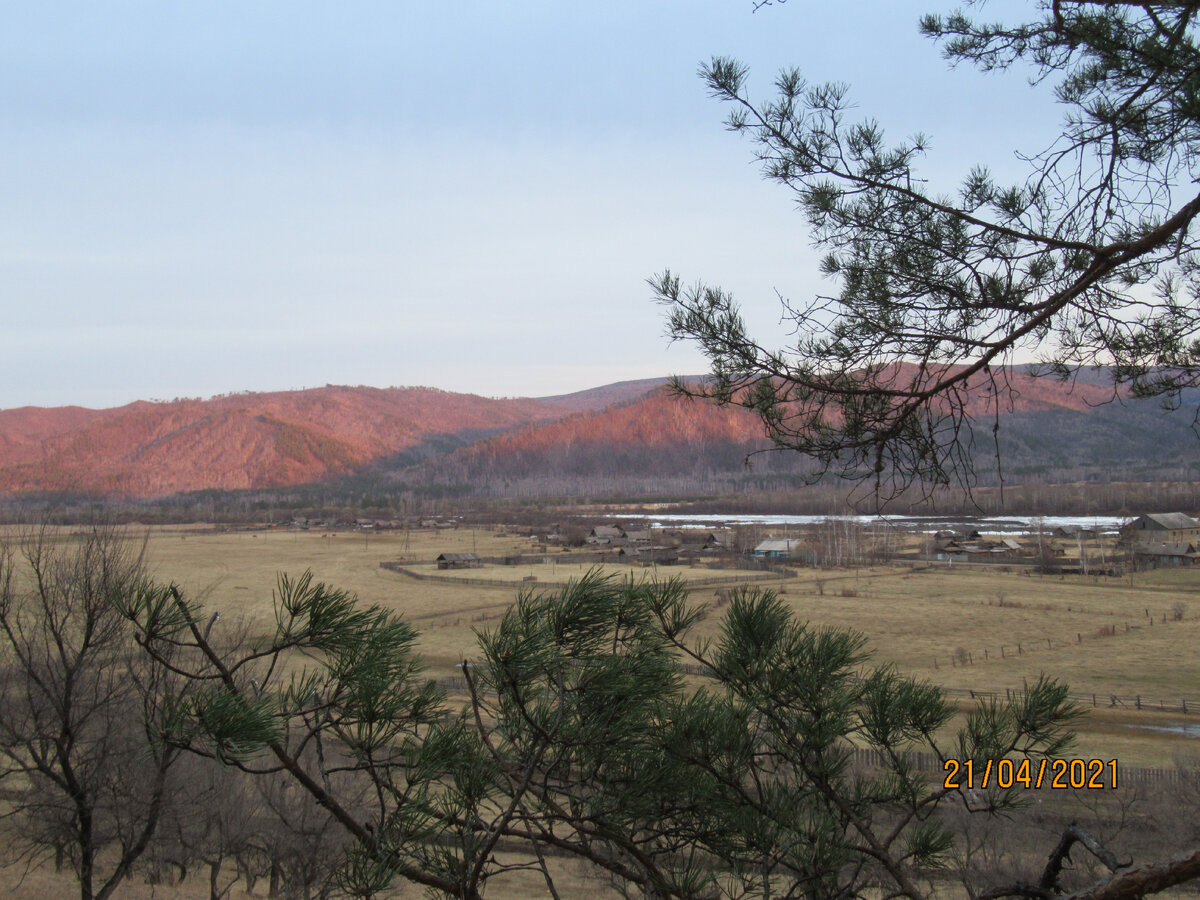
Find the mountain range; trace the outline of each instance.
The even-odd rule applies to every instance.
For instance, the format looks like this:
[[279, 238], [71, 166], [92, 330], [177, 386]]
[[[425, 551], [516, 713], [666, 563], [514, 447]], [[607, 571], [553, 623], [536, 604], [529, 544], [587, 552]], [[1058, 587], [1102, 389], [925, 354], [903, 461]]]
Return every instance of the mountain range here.
[[[207, 400], [141, 401], [111, 409], [27, 407], [0, 411], [0, 493], [54, 492], [151, 499], [192, 491], [264, 489], [356, 478], [416, 491], [435, 486], [483, 496], [706, 492], [760, 488], [803, 475], [805, 462], [788, 453], [758, 453], [769, 446], [757, 417], [746, 411], [673, 396], [664, 390], [665, 378], [615, 383], [571, 394], [537, 398], [488, 398], [421, 387], [385, 388], [334, 386], [298, 391], [225, 395]], [[1186, 409], [1167, 414], [1156, 401], [1114, 400], [1113, 388], [1094, 372], [1082, 372], [1070, 383], [1031, 378], [1023, 369], [1007, 372], [1014, 393], [1012, 406], [995, 413], [994, 399], [981, 391], [971, 400], [972, 413], [987, 420], [982, 454], [994, 456], [990, 424], [997, 420], [1006, 479], [1121, 480], [1195, 476], [1200, 440], [1191, 429], [1199, 396], [1185, 395]]]

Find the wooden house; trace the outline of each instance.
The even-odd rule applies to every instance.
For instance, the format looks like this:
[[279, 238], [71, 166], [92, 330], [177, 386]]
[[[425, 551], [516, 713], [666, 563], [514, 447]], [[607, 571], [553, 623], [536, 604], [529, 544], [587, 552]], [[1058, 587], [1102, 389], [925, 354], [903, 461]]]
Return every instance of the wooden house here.
[[478, 568], [482, 565], [482, 561], [478, 555], [473, 553], [442, 553], [436, 559], [438, 570], [449, 569]]
[[757, 558], [763, 558], [782, 559], [791, 558], [794, 549], [798, 549], [801, 542], [795, 539], [768, 539], [761, 542], [754, 548], [753, 555]]
[[618, 526], [595, 526], [589, 534], [586, 540], [588, 544], [613, 544], [624, 540], [624, 531]]
[[1140, 565], [1154, 567], [1189, 566], [1200, 564], [1200, 554], [1195, 543], [1183, 542], [1140, 542], [1133, 545], [1134, 558]]
[[1200, 540], [1200, 521], [1182, 513], [1175, 512], [1143, 515], [1122, 527], [1120, 533], [1122, 539], [1133, 544], [1150, 543], [1169, 543], [1192, 542]]

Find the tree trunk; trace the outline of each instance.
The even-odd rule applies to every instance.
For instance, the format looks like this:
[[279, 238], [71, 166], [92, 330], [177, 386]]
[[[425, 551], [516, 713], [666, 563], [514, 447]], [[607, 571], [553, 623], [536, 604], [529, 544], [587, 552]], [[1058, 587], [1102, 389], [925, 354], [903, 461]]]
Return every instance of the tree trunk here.
[[219, 856], [216, 859], [210, 862], [210, 875], [209, 879], [210, 887], [210, 900], [220, 900], [224, 892], [219, 887], [219, 877], [222, 866], [223, 858]]

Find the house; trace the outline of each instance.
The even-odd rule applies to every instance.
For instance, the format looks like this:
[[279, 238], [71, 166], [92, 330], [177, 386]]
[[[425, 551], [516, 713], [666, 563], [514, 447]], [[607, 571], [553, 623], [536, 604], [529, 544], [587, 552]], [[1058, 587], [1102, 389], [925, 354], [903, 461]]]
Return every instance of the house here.
[[716, 531], [705, 529], [691, 528], [673, 530], [665, 533], [666, 538], [681, 548], [685, 548], [696, 551], [711, 551], [728, 549], [732, 542], [732, 535], [724, 531]]
[[1145, 566], [1163, 567], [1170, 566], [1190, 566], [1200, 564], [1200, 554], [1195, 543], [1183, 542], [1141, 542], [1134, 544], [1133, 551], [1136, 562]]
[[754, 548], [753, 555], [757, 558], [769, 558], [782, 559], [791, 558], [794, 549], [798, 549], [801, 542], [795, 539], [768, 539], [761, 542]]
[[483, 564], [479, 556], [473, 553], [442, 553], [436, 559], [438, 569], [478, 568]]
[[942, 553], [949, 557], [960, 559], [982, 559], [1011, 553], [1011, 547], [991, 541], [982, 540], [978, 541], [948, 541], [941, 549]]
[[947, 541], [938, 547], [938, 559], [944, 559], [979, 561], [995, 560], [1001, 558], [1030, 554], [1029, 547], [1008, 536], [998, 541], [989, 540], [961, 541], [953, 540]]
[[658, 565], [672, 565], [680, 563], [679, 552], [674, 546], [657, 545], [647, 548], [642, 548], [636, 551], [638, 555], [633, 559], [643, 567]]
[[618, 526], [596, 526], [591, 531], [586, 539], [588, 544], [610, 544], [624, 539], [624, 531]]
[[981, 536], [977, 529], [969, 526], [964, 526], [951, 529], [944, 529], [934, 532], [933, 537], [935, 547], [940, 550], [946, 550], [950, 548], [947, 552], [958, 552], [958, 548], [966, 544], [981, 540]]
[[1051, 532], [1051, 536], [1074, 540], [1082, 539], [1086, 540], [1091, 539], [1097, 536], [1097, 531], [1093, 528], [1076, 525], [1061, 525], [1054, 528]]
[[1136, 544], [1143, 543], [1170, 543], [1189, 542], [1200, 540], [1200, 521], [1182, 513], [1169, 513], [1147, 514], [1135, 519], [1121, 528], [1120, 533], [1123, 540]]

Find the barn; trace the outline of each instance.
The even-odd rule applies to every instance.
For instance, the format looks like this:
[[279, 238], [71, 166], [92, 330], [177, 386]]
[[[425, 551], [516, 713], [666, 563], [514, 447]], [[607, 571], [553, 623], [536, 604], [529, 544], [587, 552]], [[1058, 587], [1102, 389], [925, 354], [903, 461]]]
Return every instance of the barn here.
[[473, 553], [442, 553], [436, 559], [438, 570], [445, 569], [478, 568], [483, 564], [480, 557]]

